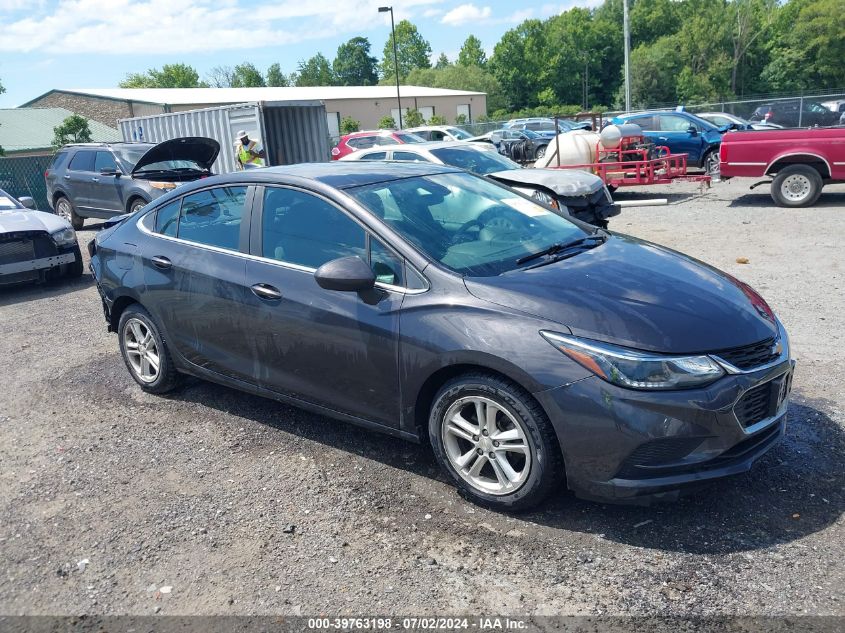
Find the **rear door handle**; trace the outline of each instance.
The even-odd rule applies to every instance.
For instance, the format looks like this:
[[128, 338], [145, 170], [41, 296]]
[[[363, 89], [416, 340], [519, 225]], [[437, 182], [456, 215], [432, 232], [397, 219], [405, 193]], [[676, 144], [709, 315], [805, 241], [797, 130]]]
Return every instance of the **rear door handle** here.
[[65, 180], [70, 180], [71, 176], [69, 174], [65, 174], [64, 177]]
[[251, 286], [252, 292], [259, 298], [267, 300], [280, 300], [282, 296], [281, 292], [275, 287], [271, 285], [263, 283], [259, 283]]
[[99, 178], [95, 177], [92, 177], [92, 182], [99, 182]]
[[161, 256], [155, 256], [150, 259], [155, 267], [162, 269], [168, 269], [172, 267], [172, 262], [167, 257]]

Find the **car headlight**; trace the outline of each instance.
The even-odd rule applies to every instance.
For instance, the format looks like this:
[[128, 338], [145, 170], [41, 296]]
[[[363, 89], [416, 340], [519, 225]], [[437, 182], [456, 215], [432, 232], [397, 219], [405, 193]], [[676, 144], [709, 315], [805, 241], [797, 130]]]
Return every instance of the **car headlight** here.
[[65, 228], [51, 234], [51, 237], [57, 246], [62, 246], [74, 243], [76, 243], [76, 235], [73, 228]]
[[606, 381], [625, 388], [645, 390], [657, 390], [680, 389], [704, 386], [725, 375], [725, 371], [715, 360], [705, 355], [687, 355], [679, 356], [652, 354], [547, 331], [540, 331], [541, 335], [550, 343], [568, 356]]
[[159, 181], [148, 181], [148, 184], [152, 187], [156, 189], [168, 191], [176, 188], [177, 184], [173, 182]]

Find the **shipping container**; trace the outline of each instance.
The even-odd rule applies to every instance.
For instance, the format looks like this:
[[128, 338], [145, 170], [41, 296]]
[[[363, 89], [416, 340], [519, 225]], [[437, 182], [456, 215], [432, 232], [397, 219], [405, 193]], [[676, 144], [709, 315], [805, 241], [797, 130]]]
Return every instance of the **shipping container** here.
[[266, 165], [282, 165], [309, 162], [325, 162], [329, 160], [330, 140], [324, 103], [318, 101], [297, 101], [293, 102], [254, 102], [173, 113], [168, 113], [124, 119], [119, 122], [124, 141], [157, 143], [180, 137], [195, 136], [212, 138], [220, 142], [221, 150], [213, 169], [215, 173], [227, 173], [235, 171], [234, 143], [237, 132], [243, 130], [252, 138], [258, 140], [266, 151]]

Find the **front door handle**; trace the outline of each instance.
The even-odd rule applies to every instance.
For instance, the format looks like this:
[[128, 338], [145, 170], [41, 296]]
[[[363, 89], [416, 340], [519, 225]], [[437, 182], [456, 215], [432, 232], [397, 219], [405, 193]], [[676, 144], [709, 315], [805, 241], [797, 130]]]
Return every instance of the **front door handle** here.
[[167, 257], [161, 256], [155, 256], [150, 259], [155, 267], [162, 269], [168, 269], [172, 267], [172, 262]]
[[65, 174], [67, 175], [64, 175], [64, 179], [66, 180], [70, 180], [71, 176], [69, 174]]
[[271, 285], [263, 283], [259, 283], [251, 286], [252, 292], [259, 298], [267, 300], [280, 300], [282, 296], [281, 292], [275, 287]]
[[99, 182], [99, 178], [97, 177], [92, 177], [92, 182]]

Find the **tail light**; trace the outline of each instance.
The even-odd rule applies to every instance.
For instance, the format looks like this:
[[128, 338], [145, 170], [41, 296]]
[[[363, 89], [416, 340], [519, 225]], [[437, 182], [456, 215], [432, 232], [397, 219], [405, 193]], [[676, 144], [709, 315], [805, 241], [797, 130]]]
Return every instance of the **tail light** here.
[[331, 154], [334, 156], [338, 156], [340, 153], [340, 151], [338, 147], [334, 147], [333, 149], [332, 147]]

